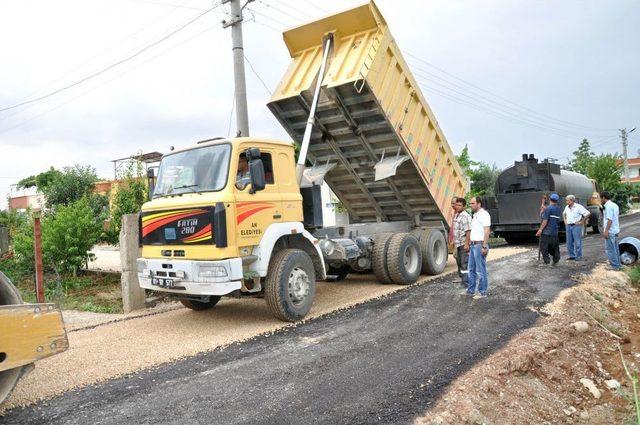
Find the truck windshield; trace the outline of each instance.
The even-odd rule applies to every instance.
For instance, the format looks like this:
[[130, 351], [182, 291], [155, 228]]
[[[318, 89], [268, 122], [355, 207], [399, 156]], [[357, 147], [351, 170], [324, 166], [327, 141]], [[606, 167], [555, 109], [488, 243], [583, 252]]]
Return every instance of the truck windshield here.
[[198, 148], [167, 155], [163, 158], [160, 166], [157, 183], [154, 192], [154, 197], [196, 192], [219, 191], [225, 187], [228, 174], [231, 146], [226, 144]]

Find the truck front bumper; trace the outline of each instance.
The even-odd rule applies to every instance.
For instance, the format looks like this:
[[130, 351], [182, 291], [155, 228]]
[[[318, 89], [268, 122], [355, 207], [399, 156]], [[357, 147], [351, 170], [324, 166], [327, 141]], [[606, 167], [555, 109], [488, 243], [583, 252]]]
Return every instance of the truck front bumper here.
[[241, 282], [243, 275], [242, 260], [237, 258], [216, 261], [161, 259], [149, 259], [137, 258], [139, 284], [141, 288], [157, 291], [188, 295], [210, 295], [217, 296], [226, 295], [241, 288]]

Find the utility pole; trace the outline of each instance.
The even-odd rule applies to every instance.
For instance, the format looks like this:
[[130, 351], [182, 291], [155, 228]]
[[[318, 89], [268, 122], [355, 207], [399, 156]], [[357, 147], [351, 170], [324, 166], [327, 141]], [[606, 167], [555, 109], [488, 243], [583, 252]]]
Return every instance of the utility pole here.
[[627, 132], [626, 128], [620, 129], [620, 135], [622, 142], [623, 159], [624, 169], [624, 173], [625, 181], [629, 182], [629, 178], [628, 153], [628, 147], [627, 136], [636, 129], [635, 127]]
[[222, 4], [229, 3], [231, 20], [222, 22], [223, 28], [231, 26], [232, 34], [232, 46], [234, 70], [235, 94], [235, 104], [237, 127], [236, 137], [248, 137], [249, 133], [248, 112], [244, 60], [243, 39], [242, 26], [243, 16], [242, 11], [246, 5], [255, 0], [247, 0], [245, 4], [241, 6], [241, 0], [222, 0]]

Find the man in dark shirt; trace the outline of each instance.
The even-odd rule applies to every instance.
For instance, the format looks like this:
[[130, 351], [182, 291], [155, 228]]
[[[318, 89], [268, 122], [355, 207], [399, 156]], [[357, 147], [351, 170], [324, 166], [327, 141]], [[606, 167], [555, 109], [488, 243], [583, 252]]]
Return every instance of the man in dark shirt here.
[[553, 258], [553, 264], [556, 265], [560, 259], [559, 240], [558, 235], [559, 225], [562, 215], [561, 211], [557, 204], [560, 199], [558, 193], [552, 193], [549, 197], [550, 205], [548, 206], [542, 211], [541, 216], [542, 222], [535, 236], [540, 237], [540, 245], [544, 262], [546, 264], [550, 264], [550, 252]]

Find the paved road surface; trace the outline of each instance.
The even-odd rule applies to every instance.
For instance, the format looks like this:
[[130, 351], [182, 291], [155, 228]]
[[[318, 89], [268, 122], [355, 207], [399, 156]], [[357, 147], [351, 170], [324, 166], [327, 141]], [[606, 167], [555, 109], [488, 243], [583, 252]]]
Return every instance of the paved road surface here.
[[[39, 405], [9, 412], [0, 423], [106, 424], [209, 423], [287, 424], [292, 423], [407, 423], [427, 409], [452, 380], [502, 346], [512, 336], [535, 323], [538, 317], [537, 309], [554, 298], [561, 290], [574, 284], [569, 276], [587, 271], [604, 258], [602, 238], [588, 237], [584, 245], [586, 261], [578, 263], [564, 261], [556, 267], [538, 265], [535, 253], [530, 252], [490, 263], [490, 298], [483, 300], [473, 300], [461, 294], [458, 284], [451, 276], [340, 312], [288, 330], [149, 370], [61, 396]], [[623, 219], [623, 235], [640, 236], [640, 214]]]

